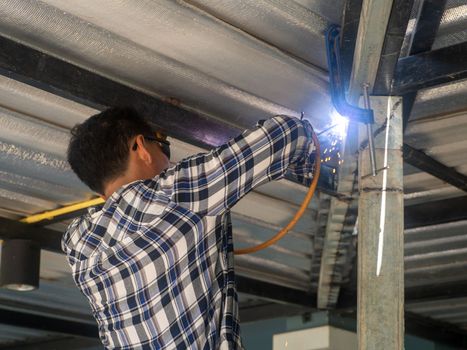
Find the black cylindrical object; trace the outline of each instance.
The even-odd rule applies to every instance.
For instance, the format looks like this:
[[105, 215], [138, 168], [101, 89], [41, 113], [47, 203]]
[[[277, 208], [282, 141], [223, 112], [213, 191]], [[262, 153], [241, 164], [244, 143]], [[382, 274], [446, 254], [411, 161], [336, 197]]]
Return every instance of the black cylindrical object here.
[[20, 291], [30, 291], [39, 287], [40, 265], [40, 247], [38, 243], [31, 240], [17, 239], [13, 239], [9, 240], [5, 240], [2, 245], [0, 269], [0, 286], [8, 289]]

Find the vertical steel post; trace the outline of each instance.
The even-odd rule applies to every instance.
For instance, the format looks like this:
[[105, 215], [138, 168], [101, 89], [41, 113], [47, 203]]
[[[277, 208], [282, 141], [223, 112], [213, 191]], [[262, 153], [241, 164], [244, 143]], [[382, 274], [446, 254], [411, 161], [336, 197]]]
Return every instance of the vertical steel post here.
[[[368, 144], [370, 156], [370, 162], [371, 166], [372, 176], [376, 176], [377, 169], [376, 166], [375, 150], [374, 146], [373, 133], [373, 125], [370, 123], [367, 124]], [[364, 105], [365, 109], [371, 109], [368, 88], [369, 90], [369, 84], [365, 83], [363, 87], [363, 91]]]
[[402, 101], [400, 97], [371, 97], [371, 105], [374, 111], [376, 134], [374, 140], [376, 156], [379, 168], [376, 176], [371, 176], [370, 157], [368, 150], [368, 139], [366, 125], [361, 125], [359, 131], [359, 142], [366, 145], [365, 149], [360, 148], [358, 165], [359, 173], [358, 243], [358, 330], [359, 350], [373, 350], [378, 349], [399, 350], [404, 348], [404, 295], [403, 188], [402, 131]]

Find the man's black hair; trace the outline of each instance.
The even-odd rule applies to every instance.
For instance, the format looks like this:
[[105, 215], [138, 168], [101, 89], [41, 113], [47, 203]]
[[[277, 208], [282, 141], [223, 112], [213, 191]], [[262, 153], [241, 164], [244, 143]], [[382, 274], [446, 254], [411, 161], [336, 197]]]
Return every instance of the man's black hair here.
[[100, 194], [104, 194], [104, 183], [123, 174], [127, 168], [131, 145], [129, 145], [130, 139], [139, 134], [147, 135], [151, 133], [151, 127], [135, 109], [128, 107], [114, 107], [92, 116], [81, 124], [76, 125], [71, 131], [71, 137], [67, 153], [68, 161], [72, 169], [82, 181], [94, 191]]

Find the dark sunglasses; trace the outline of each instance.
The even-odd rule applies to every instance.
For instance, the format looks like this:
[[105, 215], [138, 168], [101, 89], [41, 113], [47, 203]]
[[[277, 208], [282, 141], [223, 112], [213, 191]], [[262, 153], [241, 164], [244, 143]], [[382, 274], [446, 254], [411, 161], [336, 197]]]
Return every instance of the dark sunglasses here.
[[[151, 136], [143, 135], [144, 139], [154, 142], [158, 142], [162, 152], [166, 155], [169, 160], [170, 160], [170, 142], [165, 139], [167, 138], [159, 133], [156, 133], [156, 136]], [[136, 141], [132, 148], [134, 150], [138, 149], [137, 148], [137, 144]]]

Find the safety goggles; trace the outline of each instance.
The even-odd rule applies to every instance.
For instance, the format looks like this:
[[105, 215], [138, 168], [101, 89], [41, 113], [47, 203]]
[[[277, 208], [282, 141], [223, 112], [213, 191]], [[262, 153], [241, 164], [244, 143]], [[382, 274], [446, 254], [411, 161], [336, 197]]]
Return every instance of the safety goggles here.
[[[159, 145], [163, 154], [165, 154], [170, 161], [170, 142], [166, 140], [166, 136], [158, 132], [156, 132], [154, 136], [143, 135], [144, 139], [149, 140], [147, 141], [157, 142]], [[136, 141], [133, 147], [133, 151], [137, 149], [137, 146]]]

